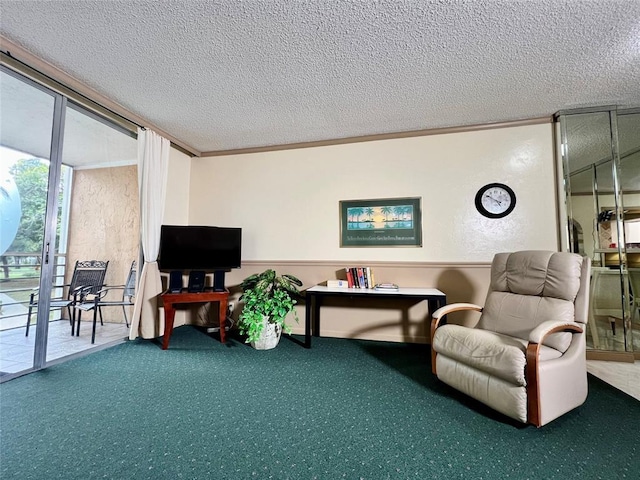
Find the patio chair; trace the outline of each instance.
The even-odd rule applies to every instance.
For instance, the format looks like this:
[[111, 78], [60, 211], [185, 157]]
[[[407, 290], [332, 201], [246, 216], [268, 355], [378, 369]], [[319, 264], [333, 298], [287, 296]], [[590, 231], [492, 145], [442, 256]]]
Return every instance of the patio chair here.
[[[57, 308], [67, 308], [71, 327], [71, 333], [73, 336], [75, 319], [75, 312], [71, 309], [85, 294], [98, 292], [104, 285], [104, 281], [109, 261], [91, 260], [87, 261], [76, 261], [72, 277], [70, 284], [66, 284], [61, 286], [67, 289], [66, 296], [58, 298], [52, 298], [50, 302], [50, 309]], [[38, 306], [38, 298], [39, 292], [37, 289], [31, 295], [28, 310], [28, 316], [25, 336], [28, 336], [33, 308]]]
[[[118, 306], [122, 307], [125, 323], [128, 328], [129, 325], [126, 308], [134, 305], [136, 285], [136, 262], [133, 260], [126, 281], [124, 285], [106, 286], [93, 295], [89, 294], [82, 296], [82, 301], [78, 302], [74, 307], [78, 312], [76, 336], [79, 336], [82, 312], [93, 310], [93, 321], [92, 338], [91, 343], [94, 344], [96, 331], [97, 317], [99, 314], [101, 325], [103, 325], [102, 308], [107, 307]], [[106, 297], [109, 292], [115, 290], [122, 290], [122, 298], [119, 300], [107, 300]]]

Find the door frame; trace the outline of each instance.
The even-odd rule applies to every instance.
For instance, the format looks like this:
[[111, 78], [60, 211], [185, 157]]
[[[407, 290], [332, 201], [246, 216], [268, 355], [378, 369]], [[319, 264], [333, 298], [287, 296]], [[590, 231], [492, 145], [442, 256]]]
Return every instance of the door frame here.
[[61, 177], [62, 157], [65, 117], [67, 98], [62, 95], [3, 65], [0, 65], [0, 72], [10, 75], [16, 79], [49, 95], [54, 98], [54, 105], [52, 123], [52, 132], [50, 146], [47, 198], [41, 256], [42, 260], [40, 273], [36, 331], [34, 346], [34, 355], [32, 368], [21, 373], [26, 373], [44, 368], [46, 363], [51, 291], [53, 287], [53, 282], [55, 263], [56, 229], [58, 205], [58, 187]]

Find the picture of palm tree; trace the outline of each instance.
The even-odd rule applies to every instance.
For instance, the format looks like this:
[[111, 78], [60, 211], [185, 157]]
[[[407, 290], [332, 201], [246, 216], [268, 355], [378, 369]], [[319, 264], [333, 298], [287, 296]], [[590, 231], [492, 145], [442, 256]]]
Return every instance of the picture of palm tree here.
[[340, 218], [341, 246], [422, 246], [421, 207], [421, 197], [405, 197], [403, 198], [395, 198], [340, 201]]
[[414, 207], [411, 205], [374, 205], [375, 206], [361, 207], [360, 206], [347, 208], [347, 230], [376, 229], [409, 229], [413, 228]]
[[373, 221], [374, 209], [370, 207], [367, 207], [365, 211], [365, 214], [368, 215], [369, 219], [369, 221]]

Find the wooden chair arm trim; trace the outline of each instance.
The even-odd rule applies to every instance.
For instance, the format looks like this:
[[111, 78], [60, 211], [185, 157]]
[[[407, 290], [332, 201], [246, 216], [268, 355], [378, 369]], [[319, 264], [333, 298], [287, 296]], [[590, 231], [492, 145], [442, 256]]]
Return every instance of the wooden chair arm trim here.
[[436, 353], [433, 347], [433, 341], [434, 335], [440, 321], [440, 318], [433, 318], [431, 322], [430, 335], [430, 343], [431, 359], [432, 373], [437, 376], [436, 363]]
[[432, 318], [431, 326], [430, 337], [431, 342], [433, 342], [433, 337], [435, 333], [435, 330], [439, 327], [441, 322], [447, 314], [459, 311], [475, 311], [482, 312], [483, 307], [474, 304], [464, 303], [457, 303], [453, 304], [447, 305], [438, 309], [433, 313]]
[[469, 303], [455, 303], [453, 304], [446, 305], [438, 309], [433, 313], [432, 317], [439, 319], [450, 313], [458, 311], [466, 311], [471, 310], [475, 311], [482, 312], [483, 308], [481, 306]]
[[541, 427], [540, 412], [540, 395], [538, 382], [539, 364], [538, 366], [540, 344], [536, 343], [529, 343], [526, 350], [526, 373], [527, 409], [527, 421], [537, 427]]
[[583, 328], [581, 325], [574, 322], [556, 322], [551, 321], [543, 323], [531, 331], [529, 337], [529, 343], [544, 343], [544, 341], [549, 335], [560, 332], [583, 333]]

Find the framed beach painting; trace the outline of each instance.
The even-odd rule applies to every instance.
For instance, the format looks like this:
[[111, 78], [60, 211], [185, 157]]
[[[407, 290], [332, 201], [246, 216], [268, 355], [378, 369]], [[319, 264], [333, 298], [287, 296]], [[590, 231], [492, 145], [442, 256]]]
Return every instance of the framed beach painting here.
[[421, 197], [404, 197], [402, 198], [394, 198], [359, 200], [344, 200], [339, 202], [340, 218], [340, 247], [389, 247], [393, 246], [422, 247], [421, 204]]

